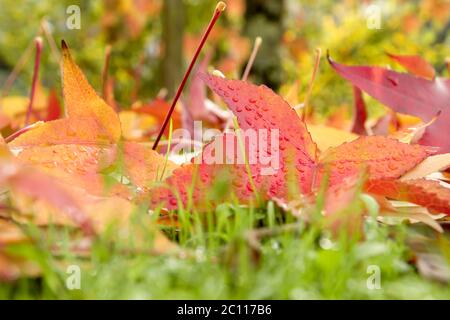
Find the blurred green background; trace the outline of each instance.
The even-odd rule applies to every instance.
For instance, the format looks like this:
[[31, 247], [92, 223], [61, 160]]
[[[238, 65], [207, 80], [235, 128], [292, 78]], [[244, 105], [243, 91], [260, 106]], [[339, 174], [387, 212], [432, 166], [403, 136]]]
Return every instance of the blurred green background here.
[[[346, 239], [335, 242], [315, 226], [295, 233], [286, 233], [262, 242], [260, 264], [254, 264], [255, 252], [250, 250], [244, 236], [251, 229], [263, 226], [274, 228], [288, 225], [294, 217], [281, 215], [271, 201], [266, 209], [258, 211], [241, 207], [218, 206], [212, 214], [219, 222], [203, 224], [201, 219], [189, 219], [183, 213], [179, 230], [166, 229], [166, 233], [184, 248], [195, 249], [195, 259], [188, 259], [144, 254], [124, 255], [122, 249], [129, 245], [128, 240], [113, 247], [107, 235], [93, 244], [92, 259], [74, 258], [76, 262], [92, 264], [92, 271], [83, 276], [83, 290], [69, 291], [65, 285], [66, 273], [55, 267], [62, 257], [50, 255], [41, 245], [17, 249], [19, 253], [41, 263], [45, 272], [42, 278], [0, 286], [0, 298], [147, 298], [164, 299], [223, 298], [287, 298], [291, 299], [344, 298], [372, 299], [379, 298], [449, 298], [449, 286], [422, 279], [411, 261], [413, 257], [407, 241], [414, 240], [425, 248], [435, 234], [419, 225], [411, 227], [404, 224], [392, 227], [367, 219], [365, 241], [350, 243]], [[240, 78], [247, 62], [256, 36], [263, 37], [263, 44], [251, 73], [251, 80], [258, 84], [265, 83], [286, 97], [298, 83], [298, 91], [294, 91], [293, 103], [303, 102], [314, 64], [315, 48], [321, 47], [323, 54], [310, 101], [311, 105], [324, 116], [336, 110], [351, 109], [353, 98], [351, 86], [333, 71], [324, 56], [327, 49], [335, 60], [348, 64], [372, 64], [402, 69], [386, 57], [385, 52], [400, 54], [419, 54], [432, 63], [441, 76], [449, 76], [445, 61], [450, 55], [450, 0], [397, 0], [375, 1], [349, 0], [340, 1], [324, 0], [226, 0], [228, 7], [213, 31], [202, 54], [212, 54], [210, 67], [221, 70], [227, 77]], [[39, 34], [44, 40], [40, 77], [45, 90], [56, 89], [61, 96], [61, 83], [59, 67], [59, 49], [61, 38], [68, 43], [77, 62], [98, 92], [102, 91], [102, 71], [107, 47], [112, 46], [109, 74], [113, 81], [116, 100], [120, 107], [127, 108], [137, 101], [151, 101], [163, 87], [173, 94], [216, 5], [216, 0], [39, 0], [0, 0], [0, 93], [4, 94], [6, 80], [16, 65], [24, 64], [7, 95], [29, 96], [34, 57], [33, 40]], [[445, 269], [435, 262], [435, 246], [448, 257], [450, 251], [445, 236], [439, 235], [427, 255], [431, 265], [428, 278], [445, 273]], [[379, 265], [383, 273], [383, 290], [367, 290], [367, 265]], [[73, 13], [66, 13], [71, 4], [80, 7], [80, 29], [68, 29], [66, 23]], [[379, 103], [365, 96], [371, 112], [383, 110]], [[225, 263], [215, 263], [219, 255], [224, 257]], [[374, 22], [378, 17], [379, 28], [372, 28]], [[64, 253], [64, 257], [73, 258], [73, 253]]]
[[[189, 61], [199, 39], [211, 16], [217, 0], [64, 0], [58, 1], [0, 0], [0, 86], [4, 87], [5, 80], [22, 56], [28, 54], [23, 69], [8, 94], [28, 95], [33, 67], [34, 54], [32, 50], [33, 38], [39, 34], [45, 39], [40, 76], [44, 88], [60, 88], [58, 53], [61, 39], [66, 39], [76, 59], [96, 89], [100, 92], [106, 45], [112, 46], [110, 76], [114, 82], [114, 92], [119, 105], [126, 108], [136, 101], [152, 99], [164, 87], [173, 92]], [[385, 51], [400, 54], [419, 54], [431, 62], [442, 76], [448, 76], [444, 58], [450, 56], [450, 2], [445, 0], [332, 1], [328, 0], [313, 1], [293, 0], [227, 0], [228, 7], [209, 39], [204, 52], [211, 52], [213, 57], [210, 65], [230, 77], [240, 77], [250, 54], [254, 38], [261, 35], [263, 43], [251, 75], [251, 80], [257, 83], [264, 83], [285, 94], [295, 81], [299, 81], [298, 99], [302, 102], [314, 63], [314, 49], [319, 46], [324, 53], [327, 49], [335, 60], [350, 64], [363, 64], [390, 65], [396, 69], [401, 69], [386, 57]], [[315, 109], [325, 114], [334, 108], [352, 105], [351, 87], [337, 76], [323, 57], [315, 84], [311, 102]], [[66, 22], [71, 15], [65, 12], [70, 5], [78, 5], [80, 9], [81, 29], [67, 29]], [[369, 19], [377, 14], [379, 9], [380, 29], [368, 28]], [[369, 105], [376, 105], [375, 101], [369, 100]]]

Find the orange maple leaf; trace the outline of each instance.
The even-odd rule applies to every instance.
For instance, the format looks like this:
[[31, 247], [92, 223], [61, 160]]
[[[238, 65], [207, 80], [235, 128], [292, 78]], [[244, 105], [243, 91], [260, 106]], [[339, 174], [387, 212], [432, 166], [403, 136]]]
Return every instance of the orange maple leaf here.
[[[330, 149], [322, 155], [321, 163], [322, 167], [322, 174], [327, 168], [330, 172], [330, 185], [339, 184], [345, 178], [356, 174], [366, 167], [368, 168], [368, 179], [394, 179], [398, 178], [413, 168], [427, 157], [433, 153], [433, 149], [428, 148], [420, 145], [411, 145], [399, 142], [398, 140], [382, 136], [365, 136], [352, 141]], [[321, 174], [316, 183], [320, 183]]]
[[[63, 72], [63, 91], [67, 118], [40, 123], [13, 140], [9, 145], [21, 161], [38, 166], [66, 181], [73, 181], [78, 185], [96, 194], [103, 194], [104, 184], [98, 173], [102, 170], [112, 165], [117, 160], [122, 149], [118, 147], [121, 137], [121, 126], [118, 114], [103, 99], [98, 96], [72, 58], [67, 45], [63, 42], [62, 46], [63, 56], [62, 68]], [[131, 143], [124, 142], [124, 162], [127, 172], [140, 188], [158, 178], [157, 171], [162, 172], [164, 167], [169, 167], [165, 170], [168, 175], [175, 165], [147, 146], [137, 146]], [[119, 186], [115, 193], [123, 195], [127, 194], [126, 190]]]

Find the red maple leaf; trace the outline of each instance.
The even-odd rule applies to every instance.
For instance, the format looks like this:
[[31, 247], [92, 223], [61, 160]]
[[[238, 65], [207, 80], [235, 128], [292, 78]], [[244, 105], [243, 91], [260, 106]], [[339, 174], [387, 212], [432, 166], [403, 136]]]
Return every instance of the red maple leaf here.
[[364, 91], [379, 101], [397, 112], [414, 115], [421, 118], [425, 122], [429, 122], [440, 110], [442, 113], [434, 123], [428, 127], [420, 142], [420, 144], [440, 147], [439, 152], [445, 153], [450, 151], [450, 141], [444, 133], [447, 129], [450, 122], [450, 112], [448, 111], [450, 106], [450, 79], [436, 78], [432, 80], [397, 72], [380, 67], [362, 66], [348, 66], [334, 62], [329, 57], [329, 62], [336, 72], [355, 86]]
[[[300, 195], [313, 196], [326, 172], [330, 171], [329, 192], [337, 191], [347, 182], [349, 177], [353, 177], [366, 169], [368, 181], [382, 179], [393, 180], [399, 178], [435, 151], [431, 148], [419, 145], [409, 145], [390, 138], [378, 136], [363, 137], [330, 150], [319, 160], [316, 147], [304, 124], [293, 109], [280, 97], [265, 86], [256, 86], [247, 82], [225, 79], [208, 75], [202, 75], [206, 82], [216, 93], [222, 97], [236, 116], [241, 130], [265, 130], [272, 134], [278, 133], [279, 169], [268, 175], [262, 174], [261, 156], [266, 155], [273, 145], [273, 141], [268, 142], [265, 149], [256, 142], [244, 138], [241, 142], [241, 151], [238, 147], [242, 131], [235, 134], [229, 133], [216, 137], [193, 162], [175, 170], [172, 176], [165, 181], [166, 185], [152, 190], [151, 201], [154, 206], [164, 203], [170, 209], [176, 209], [179, 205], [204, 204], [210, 200], [207, 196], [217, 176], [224, 172], [231, 183], [231, 192], [222, 197], [220, 202], [233, 196], [242, 202], [249, 202], [257, 192], [261, 199], [283, 199], [287, 201]], [[237, 162], [243, 151], [247, 160], [253, 159], [257, 161], [248, 161], [247, 165]]]

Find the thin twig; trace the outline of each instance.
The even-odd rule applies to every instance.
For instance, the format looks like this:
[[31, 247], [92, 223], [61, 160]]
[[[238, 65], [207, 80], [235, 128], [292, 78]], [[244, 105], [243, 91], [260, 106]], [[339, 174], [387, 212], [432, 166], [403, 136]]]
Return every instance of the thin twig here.
[[262, 43], [262, 38], [260, 37], [256, 37], [251, 55], [247, 64], [244, 72], [242, 76], [242, 81], [247, 81], [248, 77], [255, 60], [257, 54]]
[[51, 52], [53, 56], [56, 63], [59, 63], [61, 57], [57, 46], [51, 30], [49, 26], [50, 26], [49, 22], [48, 21], [44, 19], [41, 23], [41, 28], [49, 44]]
[[108, 75], [110, 62], [111, 52], [111, 45], [107, 45], [105, 51], [105, 60], [104, 65], [102, 71], [102, 97], [107, 101], [108, 101], [107, 97], [108, 83]]
[[302, 115], [302, 119], [304, 122], [308, 113], [309, 101], [312, 91], [314, 81], [319, 67], [321, 55], [321, 50], [320, 48], [316, 48], [316, 56], [315, 63], [313, 71], [309, 84], [307, 93], [304, 102], [303, 110]]

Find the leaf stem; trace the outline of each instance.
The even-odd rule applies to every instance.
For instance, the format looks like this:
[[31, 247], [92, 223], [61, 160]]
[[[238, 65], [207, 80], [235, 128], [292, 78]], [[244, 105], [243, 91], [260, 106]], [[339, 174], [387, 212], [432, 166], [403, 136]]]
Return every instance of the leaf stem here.
[[214, 12], [213, 16], [206, 30], [194, 55], [178, 89], [168, 113], [165, 119], [157, 137], [155, 141], [152, 149], [154, 150], [156, 149], [165, 129], [168, 124], [172, 114], [184, 88], [189, 76], [204, 45], [211, 31], [221, 14], [225, 10], [226, 6], [225, 2], [220, 1], [217, 5]]
[[41, 23], [41, 29], [47, 40], [49, 44], [51, 52], [56, 63], [59, 63], [61, 56], [52, 33], [53, 33], [51, 29], [50, 24], [45, 18]]
[[9, 136], [4, 139], [6, 143], [8, 143], [12, 141], [24, 133], [38, 126], [39, 126], [44, 123], [41, 120], [30, 125], [24, 127], [13, 133]]
[[262, 38], [260, 37], [256, 37], [251, 55], [247, 64], [241, 80], [243, 81], [247, 81], [248, 76], [253, 65], [257, 54], [260, 47], [262, 43]]
[[107, 97], [108, 75], [110, 62], [111, 52], [111, 45], [107, 45], [105, 51], [105, 60], [104, 65], [102, 71], [102, 97], [107, 101]]
[[320, 62], [321, 54], [321, 50], [320, 48], [316, 48], [316, 57], [313, 71], [309, 84], [307, 93], [304, 101], [304, 105], [302, 115], [302, 120], [305, 121], [307, 115], [309, 110], [308, 109], [309, 100], [311, 95], [313, 86]]

